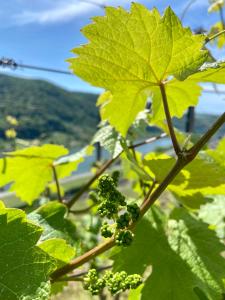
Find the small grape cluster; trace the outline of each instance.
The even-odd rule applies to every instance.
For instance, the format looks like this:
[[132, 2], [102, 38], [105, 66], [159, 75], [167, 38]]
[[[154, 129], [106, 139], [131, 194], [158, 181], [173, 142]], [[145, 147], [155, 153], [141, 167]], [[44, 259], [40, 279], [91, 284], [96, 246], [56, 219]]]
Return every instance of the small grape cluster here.
[[100, 204], [98, 208], [98, 213], [99, 211], [100, 216], [109, 218], [110, 219], [114, 218], [115, 215], [118, 214], [118, 209], [119, 211], [120, 206], [126, 206], [126, 204], [125, 197], [116, 189], [116, 185], [113, 179], [113, 178], [108, 175], [104, 175], [100, 177], [98, 184], [98, 195], [101, 203]]
[[[103, 175], [99, 178], [98, 187], [98, 198], [100, 202], [98, 207], [98, 211], [101, 217], [105, 217], [114, 221], [116, 226], [110, 225], [106, 222], [104, 222], [101, 228], [101, 235], [106, 238], [113, 237], [111, 236], [115, 235], [115, 240], [117, 245], [124, 246], [129, 246], [132, 242], [133, 238], [133, 234], [128, 228], [131, 221], [136, 222], [140, 215], [140, 210], [139, 206], [135, 203], [127, 204], [125, 197], [117, 190], [117, 186], [119, 178], [119, 173], [120, 172], [116, 171], [112, 174], [112, 178], [108, 175]], [[119, 214], [121, 209], [126, 210], [123, 214]]]
[[134, 236], [132, 232], [129, 230], [122, 230], [117, 233], [115, 237], [115, 241], [118, 246], [122, 246], [127, 247], [125, 246], [130, 246], [133, 240], [133, 236]]
[[98, 295], [102, 290], [105, 286], [105, 282], [104, 280], [99, 278], [96, 269], [90, 269], [88, 273], [84, 278], [84, 288], [90, 291], [92, 295]]
[[108, 271], [100, 278], [96, 270], [97, 269], [90, 269], [88, 273], [84, 278], [84, 288], [88, 290], [93, 294], [91, 295], [96, 295], [100, 293], [103, 289], [105, 287], [107, 287], [111, 294], [114, 295], [117, 293], [124, 291], [128, 289], [135, 289], [142, 283], [142, 279], [140, 275], [136, 274], [129, 275], [124, 271], [113, 273], [112, 271]]
[[112, 237], [113, 233], [113, 232], [110, 227], [108, 223], [106, 222], [104, 222], [101, 228], [101, 235], [106, 238]]

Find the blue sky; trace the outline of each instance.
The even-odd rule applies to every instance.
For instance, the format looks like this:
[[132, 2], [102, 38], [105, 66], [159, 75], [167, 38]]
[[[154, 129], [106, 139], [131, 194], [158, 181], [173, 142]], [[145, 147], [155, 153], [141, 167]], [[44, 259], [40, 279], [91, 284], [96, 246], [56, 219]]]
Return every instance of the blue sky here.
[[[102, 9], [83, 0], [8, 0], [6, 1], [1, 1], [0, 21], [0, 33], [1, 37], [0, 56], [13, 58], [17, 61], [26, 64], [37, 65], [67, 70], [69, 65], [64, 61], [71, 56], [70, 51], [73, 47], [86, 42], [80, 31], [82, 27], [90, 22], [90, 17], [104, 14]], [[13, 75], [31, 78], [39, 78], [47, 80], [70, 90], [96, 92], [100, 90], [91, 86], [75, 76], [70, 76], [39, 72], [28, 70], [18, 70], [14, 71], [4, 70], [2, 72]], [[191, 7], [184, 19], [184, 24], [194, 29], [201, 26], [207, 29], [218, 20], [218, 15], [214, 13], [209, 15], [207, 11], [208, 5], [208, 0], [196, 0], [195, 4]], [[179, 17], [182, 13], [189, 0], [141, 0], [137, 1], [144, 4], [150, 8], [156, 5], [161, 12], [169, 5], [174, 9]], [[200, 110], [209, 112], [219, 113], [225, 106], [224, 96], [220, 97], [209, 95], [204, 95], [201, 100], [200, 105]], [[129, 8], [131, 1], [123, 0], [91, 0], [100, 3], [116, 6], [120, 5], [126, 8]], [[217, 58], [225, 58], [225, 50], [214, 52]]]

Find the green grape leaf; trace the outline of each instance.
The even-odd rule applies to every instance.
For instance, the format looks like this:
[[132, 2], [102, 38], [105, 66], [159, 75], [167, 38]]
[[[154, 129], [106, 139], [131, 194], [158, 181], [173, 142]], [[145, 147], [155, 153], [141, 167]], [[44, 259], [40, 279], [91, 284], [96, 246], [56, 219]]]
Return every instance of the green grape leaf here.
[[120, 143], [120, 137], [119, 135], [112, 126], [108, 125], [107, 125], [100, 128], [95, 135], [92, 140], [92, 144], [99, 142], [102, 147], [106, 149], [109, 153], [111, 153], [113, 158], [114, 158], [123, 151], [123, 149]]
[[[157, 211], [154, 208], [137, 226], [135, 232], [134, 244], [114, 255], [114, 267], [115, 271], [124, 270], [130, 274], [137, 273], [142, 274], [146, 277], [144, 286], [141, 290], [141, 299], [168, 300], [180, 299], [185, 300], [199, 300], [198, 294], [204, 295], [209, 300], [221, 300], [224, 291], [223, 280], [225, 273], [225, 261], [221, 254], [224, 250], [224, 246], [215, 235], [213, 231], [209, 230], [207, 225], [197, 219], [193, 216], [189, 214], [183, 209], [176, 209], [167, 222], [161, 218]], [[138, 299], [137, 294], [134, 299]]]
[[66, 240], [69, 244], [74, 245], [76, 241], [76, 228], [74, 224], [70, 220], [66, 219], [67, 210], [66, 206], [56, 201], [52, 201], [40, 207], [36, 210], [28, 214], [28, 218], [35, 223], [43, 228], [43, 231], [40, 240], [44, 241], [55, 238], [62, 239]]
[[[195, 194], [200, 193], [204, 195], [217, 194], [225, 194], [224, 184], [225, 180], [225, 168], [221, 166], [213, 159], [207, 155], [207, 153], [202, 152], [199, 156], [181, 171], [171, 183], [168, 188], [173, 192], [179, 196], [190, 196]], [[145, 156], [144, 160], [144, 164], [147, 168], [146, 169], [147, 172], [149, 170], [151, 176], [155, 176], [158, 182], [162, 182], [163, 180], [172, 168], [175, 163], [175, 159], [164, 154], [151, 153]], [[202, 170], [207, 170], [207, 172], [202, 172]]]
[[42, 242], [39, 246], [42, 250], [46, 252], [52, 257], [56, 260], [57, 264], [57, 268], [61, 267], [66, 264], [70, 262], [71, 260], [75, 255], [75, 251], [73, 247], [66, 243], [66, 241], [62, 239], [53, 238], [53, 239], [46, 240]]
[[16, 209], [0, 209], [0, 242], [1, 246], [0, 267], [0, 299], [9, 300], [15, 300], [19, 299], [24, 300], [45, 300], [49, 299], [50, 289], [49, 275], [56, 269], [56, 261], [36, 245], [42, 233], [42, 229], [27, 220], [23, 211]]
[[208, 224], [209, 224], [212, 229], [216, 230], [217, 234], [219, 238], [224, 239], [225, 237], [225, 196], [219, 195], [213, 197], [213, 202], [202, 205], [199, 211], [199, 218]]
[[217, 163], [218, 163], [225, 167], [225, 138], [224, 138], [220, 140], [216, 148], [217, 149], [210, 150], [212, 149], [207, 150], [207, 154], [217, 161]]
[[[167, 82], [165, 86], [168, 104], [169, 104], [171, 117], [176, 117], [181, 118], [186, 110], [190, 106], [197, 106], [199, 97], [201, 95], [202, 89], [199, 85], [199, 83], [210, 82], [221, 84], [225, 84], [225, 65], [224, 61], [219, 63], [205, 63], [196, 73], [191, 75], [184, 81], [180, 81], [176, 79], [171, 80]], [[151, 123], [156, 124], [160, 121], [165, 120], [165, 115], [160, 91], [157, 86], [151, 89], [152, 104], [152, 114]]]
[[[57, 159], [68, 154], [68, 150], [62, 146], [49, 144], [45, 144], [47, 145], [31, 147], [22, 150], [18, 150], [13, 152], [5, 153], [6, 157], [0, 160], [0, 168], [2, 171], [0, 178], [0, 187], [12, 182], [11, 190], [15, 191], [16, 195], [24, 201], [30, 204], [44, 191], [47, 186], [53, 179], [53, 166], [55, 167], [58, 178], [62, 178], [71, 174], [77, 168], [79, 163], [83, 161], [83, 159], [80, 154], [73, 158], [73, 160], [68, 164], [63, 164], [65, 160], [59, 160]], [[84, 155], [83, 151], [82, 155]]]
[[[105, 88], [111, 92], [112, 97], [106, 97], [98, 102], [104, 102], [104, 116], [124, 137], [128, 129], [135, 119], [138, 113], [143, 110], [151, 87], [155, 86], [172, 75], [181, 80], [196, 72], [201, 65], [207, 60], [208, 55], [208, 51], [202, 49], [205, 39], [204, 35], [193, 35], [190, 29], [182, 27], [181, 22], [169, 7], [162, 18], [156, 8], [150, 11], [141, 4], [133, 3], [131, 7], [131, 12], [127, 12], [121, 7], [118, 8], [106, 7], [106, 16], [93, 18], [93, 23], [83, 28], [82, 33], [89, 39], [90, 43], [78, 48], [73, 49], [74, 54], [78, 56], [69, 60], [71, 67], [75, 74], [94, 85]], [[106, 98], [111, 98], [110, 102]]]
[[[197, 105], [199, 96], [201, 95], [202, 88], [195, 83], [187, 79], [186, 81], [182, 82], [177, 80], [173, 80], [169, 81], [167, 85], [165, 86], [166, 90], [167, 100], [169, 104], [171, 117], [177, 116], [175, 117], [181, 118], [188, 107]], [[151, 124], [165, 119], [165, 115], [163, 106], [161, 93], [159, 89], [155, 87], [152, 91], [152, 113], [153, 117], [151, 120]]]
[[[60, 171], [59, 165], [61, 167], [68, 164], [72, 163], [76, 163], [75, 167], [75, 171], [78, 166], [78, 165], [84, 161], [85, 157], [92, 155], [92, 154], [94, 150], [94, 147], [91, 145], [85, 147], [79, 151], [73, 154], [65, 156], [61, 158], [54, 162], [54, 166], [58, 167], [57, 168], [57, 171], [59, 174], [58, 176], [60, 176]], [[63, 174], [61, 177], [63, 177], [68, 176]]]
[[225, 62], [216, 63], [218, 62], [214, 63], [205, 63], [199, 70], [199, 71], [192, 75], [188, 77], [187, 81], [185, 83], [190, 81], [191, 82], [203, 82], [201, 83], [207, 82], [211, 82], [221, 84], [225, 84]]
[[16, 192], [16, 195], [26, 202], [30, 204], [43, 192], [48, 182], [52, 181], [53, 177], [53, 173], [52, 166], [53, 161], [59, 157], [67, 154], [69, 151], [62, 146], [52, 145], [45, 145], [40, 147], [32, 147], [17, 151], [8, 153], [7, 154], [8, 157], [0, 160], [0, 164], [4, 164], [4, 159], [6, 162], [5, 173], [1, 175], [0, 181], [0, 185], [12, 182], [11, 190]]

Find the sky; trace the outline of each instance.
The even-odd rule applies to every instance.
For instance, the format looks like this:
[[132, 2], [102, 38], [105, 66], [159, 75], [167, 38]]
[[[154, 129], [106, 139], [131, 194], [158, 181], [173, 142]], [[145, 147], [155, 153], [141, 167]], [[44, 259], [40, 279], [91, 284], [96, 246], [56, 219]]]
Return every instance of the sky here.
[[[82, 35], [80, 29], [91, 22], [90, 17], [104, 14], [104, 10], [100, 7], [88, 1], [105, 5], [120, 6], [129, 9], [131, 1], [127, 0], [38, 0], [1, 0], [0, 21], [0, 34], [1, 38], [0, 49], [0, 57], [13, 58], [16, 62], [64, 70], [68, 70], [68, 64], [65, 59], [72, 57], [71, 49], [85, 43], [86, 39]], [[99, 93], [100, 89], [91, 86], [75, 76], [57, 74], [21, 69], [12, 70], [0, 69], [0, 72], [16, 76], [20, 76], [28, 78], [33, 78], [44, 79], [72, 91], [81, 91]], [[185, 26], [190, 26], [193, 30], [200, 27], [207, 29], [219, 19], [216, 13], [208, 14], [208, 0], [196, 0], [186, 14], [183, 21]], [[169, 4], [179, 17], [181, 15], [190, 0], [139, 0], [138, 2], [144, 4], [150, 9], [155, 6], [162, 12]], [[199, 111], [218, 113], [225, 109], [225, 95], [221, 96], [204, 94], [200, 102]], [[220, 51], [214, 51], [215, 56], [221, 59], [225, 58], [225, 50]]]

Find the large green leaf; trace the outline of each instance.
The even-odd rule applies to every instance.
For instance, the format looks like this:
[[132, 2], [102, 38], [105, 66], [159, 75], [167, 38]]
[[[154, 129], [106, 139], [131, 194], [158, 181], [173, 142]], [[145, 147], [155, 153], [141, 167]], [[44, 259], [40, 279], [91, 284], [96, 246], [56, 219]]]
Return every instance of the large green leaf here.
[[164, 223], [158, 213], [154, 210], [137, 225], [134, 241], [132, 245], [115, 255], [114, 260], [114, 270], [124, 270], [131, 274], [133, 273], [146, 274], [147, 278], [141, 292], [140, 298], [136, 294], [134, 299], [175, 300], [197, 300], [201, 299], [216, 300], [221, 300], [224, 291], [223, 280], [225, 273], [225, 261], [221, 254], [224, 249], [224, 245], [220, 243], [214, 232], [208, 229], [208, 226], [187, 213], [184, 209], [177, 209], [172, 215], [167, 222]]
[[[16, 192], [16, 195], [26, 202], [30, 204], [44, 191], [48, 184], [50, 182], [54, 179], [53, 174], [53, 166], [55, 167], [59, 179], [60, 178], [70, 175], [72, 171], [76, 169], [83, 160], [80, 153], [75, 156], [71, 161], [67, 157], [62, 160], [57, 159], [68, 154], [68, 150], [62, 146], [47, 144], [39, 147], [31, 147], [13, 152], [5, 153], [6, 157], [0, 160], [1, 175], [0, 176], [0, 186], [2, 186], [12, 182], [11, 190]], [[82, 151], [82, 155], [86, 154]]]
[[49, 277], [56, 267], [55, 259], [51, 258], [47, 253], [42, 250], [36, 245], [42, 233], [42, 229], [39, 227], [26, 220], [25, 213], [17, 209], [0, 209], [0, 242], [1, 246], [0, 265], [0, 299], [9, 300], [45, 300], [49, 299], [50, 287]]
[[53, 238], [53, 239], [46, 240], [42, 242], [39, 246], [42, 250], [46, 252], [52, 257], [56, 260], [58, 269], [60, 267], [61, 267], [67, 263], [69, 263], [71, 259], [75, 256], [75, 251], [73, 247], [66, 243], [66, 241], [62, 239]]
[[[202, 195], [219, 194], [225, 194], [225, 170], [224, 166], [219, 165], [215, 160], [205, 153], [202, 153], [193, 161], [181, 171], [171, 183], [168, 188], [173, 192], [179, 196], [192, 196], [197, 193], [201, 193]], [[149, 171], [151, 176], [155, 176], [157, 180], [160, 184], [172, 168], [175, 163], [175, 159], [164, 154], [151, 153], [151, 154], [145, 156], [144, 163], [147, 168], [145, 169]]]
[[207, 153], [216, 160], [216, 162], [220, 164], [225, 167], [225, 138], [224, 138], [220, 140], [216, 148], [216, 149], [211, 150], [213, 149], [211, 149], [207, 150]]
[[[124, 136], [139, 112], [144, 109], [147, 98], [149, 94], [149, 88], [159, 85], [160, 82], [172, 75], [180, 80], [184, 80], [188, 76], [196, 71], [206, 60], [208, 56], [208, 51], [202, 50], [205, 38], [203, 35], [193, 35], [190, 29], [183, 28], [178, 18], [169, 7], [162, 18], [156, 8], [150, 11], [141, 4], [133, 3], [131, 7], [131, 12], [127, 12], [121, 7], [118, 8], [106, 7], [106, 16], [93, 18], [94, 23], [83, 28], [82, 32], [89, 39], [90, 43], [79, 48], [75, 48], [73, 51], [78, 57], [70, 59], [71, 67], [74, 73], [78, 75], [95, 86], [103, 87], [111, 92], [113, 96], [111, 100], [104, 103], [104, 117]], [[179, 104], [180, 99], [177, 100]]]
[[52, 201], [40, 207], [28, 215], [28, 218], [43, 228], [43, 232], [41, 236], [41, 241], [45, 241], [51, 239], [56, 238], [65, 240], [72, 245], [74, 245], [76, 241], [76, 229], [74, 224], [70, 220], [66, 219], [67, 210], [66, 206], [56, 201]]

